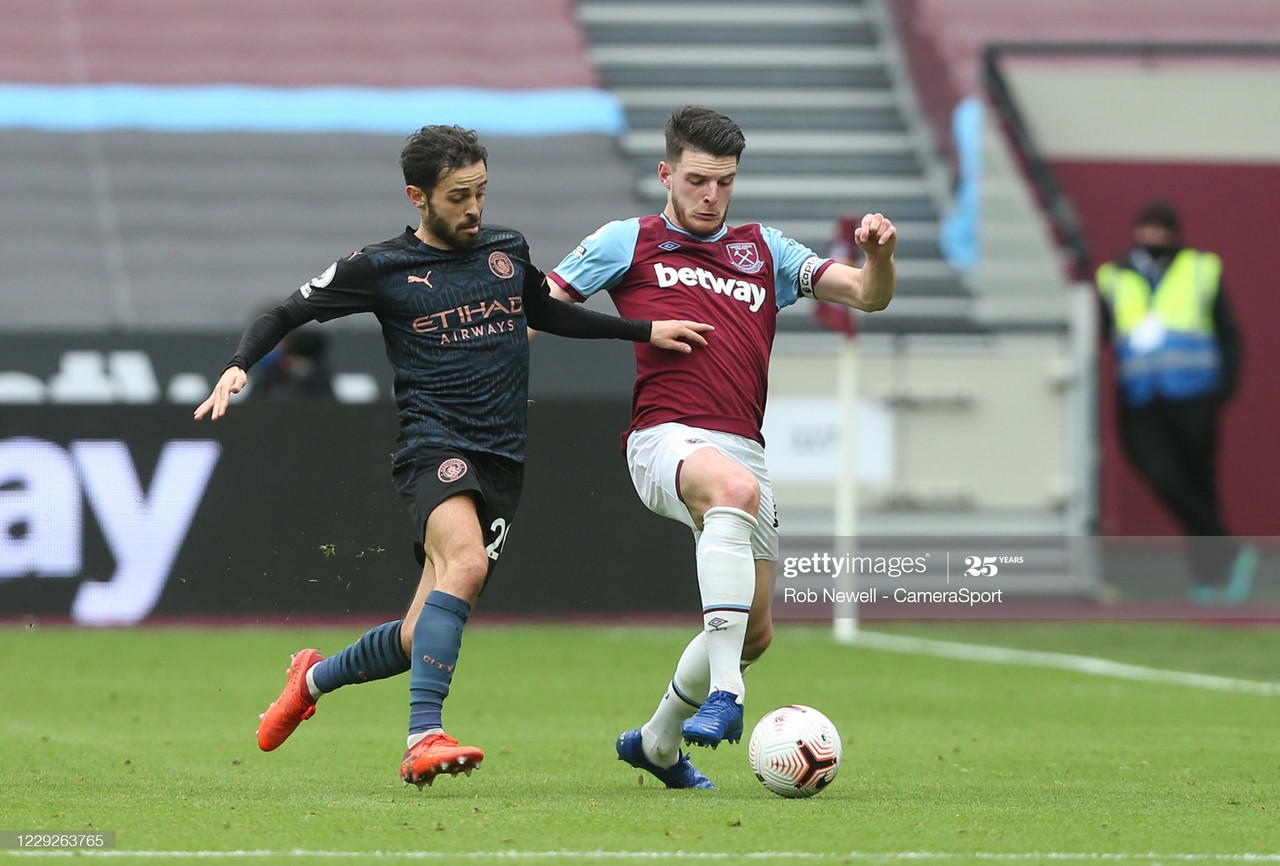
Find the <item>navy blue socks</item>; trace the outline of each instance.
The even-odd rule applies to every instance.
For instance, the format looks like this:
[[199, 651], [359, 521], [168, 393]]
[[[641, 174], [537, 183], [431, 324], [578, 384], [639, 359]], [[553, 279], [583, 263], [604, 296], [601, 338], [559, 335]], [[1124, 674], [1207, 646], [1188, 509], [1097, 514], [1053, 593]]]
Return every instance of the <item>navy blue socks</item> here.
[[309, 673], [311, 681], [321, 693], [331, 692], [345, 685], [356, 684], [392, 677], [410, 670], [410, 660], [401, 647], [401, 621], [397, 620], [376, 627], [367, 632], [359, 639], [333, 656], [325, 659], [314, 666]]
[[449, 692], [451, 681], [457, 662], [464, 626], [472, 607], [467, 601], [434, 589], [428, 596], [413, 633], [410, 684], [410, 734], [442, 728], [442, 705]]
[[432, 591], [427, 598], [414, 630], [412, 659], [404, 653], [401, 643], [402, 621], [389, 622], [368, 631], [358, 640], [335, 655], [316, 664], [308, 674], [315, 691], [326, 694], [343, 686], [386, 678], [410, 671], [410, 734], [442, 728], [442, 705], [449, 691], [461, 644], [463, 628], [472, 608], [468, 602], [440, 591]]

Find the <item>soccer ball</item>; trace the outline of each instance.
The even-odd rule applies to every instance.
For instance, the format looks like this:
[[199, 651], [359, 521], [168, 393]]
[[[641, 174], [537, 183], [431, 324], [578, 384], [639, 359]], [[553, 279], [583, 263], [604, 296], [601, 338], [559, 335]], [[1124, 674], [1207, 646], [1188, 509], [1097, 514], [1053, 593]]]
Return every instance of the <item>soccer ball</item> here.
[[748, 753], [751, 768], [765, 788], [780, 796], [790, 798], [806, 798], [818, 793], [831, 783], [837, 775], [842, 754], [841, 739], [833, 723], [819, 711], [803, 705], [789, 705], [768, 713], [756, 725], [750, 737]]

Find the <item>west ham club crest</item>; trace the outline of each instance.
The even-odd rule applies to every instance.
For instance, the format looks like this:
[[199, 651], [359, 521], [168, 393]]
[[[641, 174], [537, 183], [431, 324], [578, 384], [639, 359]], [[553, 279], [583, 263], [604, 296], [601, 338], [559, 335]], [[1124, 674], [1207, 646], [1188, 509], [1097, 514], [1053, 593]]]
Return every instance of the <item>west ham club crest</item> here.
[[748, 274], [755, 274], [762, 270], [765, 264], [759, 253], [756, 244], [752, 242], [736, 242], [727, 244], [726, 248], [731, 262], [738, 270]]

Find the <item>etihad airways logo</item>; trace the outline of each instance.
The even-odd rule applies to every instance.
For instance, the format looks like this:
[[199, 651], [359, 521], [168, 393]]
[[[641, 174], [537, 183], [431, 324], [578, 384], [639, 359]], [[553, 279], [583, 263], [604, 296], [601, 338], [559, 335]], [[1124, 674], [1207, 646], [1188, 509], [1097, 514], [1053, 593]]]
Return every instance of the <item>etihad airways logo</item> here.
[[517, 321], [511, 317], [523, 311], [523, 299], [519, 296], [511, 296], [507, 298], [461, 306], [418, 317], [411, 323], [415, 332], [439, 337], [441, 344], [452, 343], [503, 333], [514, 333], [517, 329]]
[[699, 287], [747, 304], [752, 312], [758, 311], [767, 297], [767, 290], [761, 285], [730, 277], [721, 277], [706, 269], [685, 267], [677, 268], [666, 266], [661, 263], [655, 263], [654, 268], [659, 288], [670, 288], [678, 283], [691, 287]]

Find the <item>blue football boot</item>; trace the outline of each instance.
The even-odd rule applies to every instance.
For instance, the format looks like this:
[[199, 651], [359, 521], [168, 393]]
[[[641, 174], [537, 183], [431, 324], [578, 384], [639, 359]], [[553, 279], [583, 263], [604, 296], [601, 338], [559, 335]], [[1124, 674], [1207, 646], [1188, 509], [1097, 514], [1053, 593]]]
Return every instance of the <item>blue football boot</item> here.
[[678, 761], [670, 767], [664, 768], [652, 763], [646, 756], [642, 747], [642, 734], [640, 729], [626, 731], [617, 738], [616, 749], [619, 758], [633, 767], [647, 771], [665, 784], [667, 788], [679, 789], [684, 788], [712, 788], [716, 787], [703, 773], [693, 766], [687, 755], [681, 752]]
[[743, 732], [743, 707], [738, 701], [737, 696], [727, 691], [719, 690], [712, 692], [696, 713], [682, 724], [681, 731], [686, 744], [716, 748], [723, 739], [733, 744], [740, 740]]

